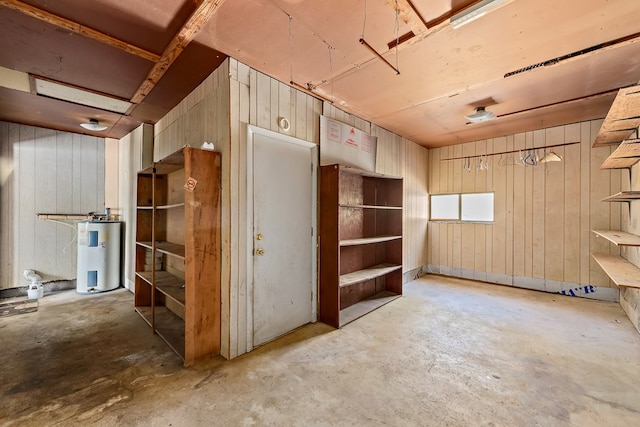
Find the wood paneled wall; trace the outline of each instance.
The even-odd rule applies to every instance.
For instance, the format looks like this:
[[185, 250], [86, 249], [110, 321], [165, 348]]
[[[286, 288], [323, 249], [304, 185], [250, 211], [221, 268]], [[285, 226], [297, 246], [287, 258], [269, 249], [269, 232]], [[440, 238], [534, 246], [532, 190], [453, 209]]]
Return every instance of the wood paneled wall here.
[[4, 122], [0, 122], [0, 206], [0, 261], [0, 288], [18, 287], [28, 285], [22, 276], [23, 269], [34, 269], [42, 276], [44, 281], [61, 280], [73, 280], [76, 276], [77, 249], [73, 227], [36, 219], [36, 213], [77, 213], [104, 212], [105, 174], [105, 139]]
[[[413, 183], [407, 201], [411, 207], [404, 214], [412, 219], [411, 223], [416, 235], [409, 238], [406, 244], [420, 246], [404, 249], [412, 265], [421, 266], [426, 264], [426, 248], [424, 244], [426, 224], [414, 224], [413, 219], [421, 215], [426, 218], [425, 201], [427, 150], [375, 126], [366, 121], [347, 114], [329, 105], [325, 105], [318, 99], [274, 79], [230, 58], [155, 126], [154, 159], [160, 159], [186, 144], [199, 147], [203, 141], [214, 142], [216, 151], [222, 152], [222, 226], [223, 256], [221, 269], [222, 279], [222, 356], [232, 358], [247, 352], [247, 305], [248, 301], [246, 269], [247, 238], [246, 209], [247, 185], [246, 152], [247, 124], [253, 125], [319, 144], [319, 118], [321, 114], [352, 124], [366, 132], [379, 136], [378, 153], [381, 171], [398, 175], [410, 169], [408, 182]], [[282, 116], [292, 124], [288, 131], [281, 129], [277, 123]], [[404, 151], [411, 151], [411, 158], [405, 159]]]
[[[402, 174], [404, 181], [403, 226], [403, 269], [404, 273], [410, 273], [416, 269], [421, 269], [428, 264], [428, 193], [427, 182], [428, 176], [429, 154], [428, 150], [402, 137], [403, 152], [404, 156]], [[379, 157], [384, 162], [387, 156], [379, 152]], [[390, 155], [395, 156], [395, 152]]]
[[429, 161], [429, 150], [387, 130], [343, 111], [325, 101], [323, 114], [328, 117], [348, 124], [362, 131], [377, 137], [376, 172], [404, 177], [403, 222], [403, 273], [409, 273], [427, 265], [427, 242], [428, 202], [427, 185]]
[[[118, 167], [119, 171], [117, 205], [113, 206], [112, 213], [118, 215], [118, 219], [123, 222], [123, 246], [125, 255], [122, 261], [122, 273], [124, 277], [122, 284], [129, 290], [134, 291], [135, 275], [135, 261], [134, 257], [135, 251], [136, 192], [137, 172], [144, 168], [152, 163], [153, 147], [153, 125], [143, 124], [125, 137], [118, 141]], [[112, 166], [107, 164], [107, 171]]]
[[[221, 266], [222, 286], [222, 334], [221, 353], [224, 357], [231, 358], [247, 352], [247, 337], [246, 218], [246, 149], [247, 123], [316, 143], [319, 141], [319, 119], [321, 108], [320, 101], [256, 71], [233, 59], [228, 59], [196, 89], [155, 126], [154, 159], [159, 159], [187, 144], [198, 147], [205, 141], [215, 143], [215, 150], [222, 152], [222, 262]], [[286, 117], [291, 125], [289, 131], [284, 131], [277, 126], [279, 117]]]
[[[627, 315], [638, 331], [640, 331], [640, 289], [630, 288], [620, 288], [620, 302]], [[638, 202], [634, 202], [629, 205], [630, 214], [629, 218], [624, 218], [621, 224], [621, 229], [640, 236], [640, 207]], [[623, 172], [622, 177], [622, 190], [631, 190], [640, 191], [640, 164], [636, 164], [632, 168], [629, 176], [627, 172]], [[640, 248], [634, 247], [621, 247], [621, 255], [635, 265], [640, 267]], [[623, 206], [623, 212], [626, 211], [626, 206]]]
[[[618, 229], [628, 212], [625, 205], [601, 202], [602, 198], [621, 190], [621, 170], [600, 170], [600, 166], [612, 149], [606, 148], [591, 149], [591, 145], [603, 121], [598, 120], [539, 130], [488, 140], [430, 150], [429, 194], [495, 191], [495, 220], [493, 224], [467, 224], [429, 221], [429, 271], [442, 274], [553, 292], [562, 292], [591, 298], [617, 300], [618, 291], [590, 256], [591, 252], [615, 252], [604, 239], [596, 238], [590, 229]], [[488, 171], [476, 170], [476, 156], [514, 150], [520, 150], [570, 142], [580, 143], [552, 149], [565, 160], [534, 166], [513, 165], [511, 155], [489, 156], [490, 166]], [[447, 157], [472, 157], [472, 172], [463, 171], [463, 160], [444, 161]]]
[[[229, 59], [230, 92], [230, 132], [232, 144], [231, 159], [231, 167], [234, 172], [231, 178], [231, 204], [232, 208], [231, 237], [232, 259], [230, 269], [231, 286], [227, 295], [223, 295], [231, 308], [229, 312], [229, 356], [235, 357], [248, 351], [247, 342], [247, 312], [250, 296], [247, 292], [247, 231], [246, 215], [247, 187], [247, 125], [249, 124], [317, 144], [319, 143], [319, 122], [322, 106], [321, 101], [257, 71], [233, 59]], [[289, 120], [290, 128], [286, 131], [279, 126], [278, 122], [281, 117]]]
[[222, 249], [221, 272], [221, 354], [227, 358], [231, 357], [229, 350], [229, 321], [230, 315], [229, 296], [231, 289], [237, 286], [237, 282], [231, 282], [231, 265], [237, 261], [237, 253], [232, 252], [231, 243], [237, 239], [232, 235], [231, 222], [235, 211], [231, 203], [232, 191], [232, 183], [231, 154], [237, 147], [231, 145], [229, 116], [230, 100], [229, 60], [228, 59], [192, 92], [154, 126], [154, 151], [153, 160], [157, 161], [186, 145], [199, 148], [204, 141], [214, 143], [215, 150], [222, 153], [221, 178], [221, 231]]

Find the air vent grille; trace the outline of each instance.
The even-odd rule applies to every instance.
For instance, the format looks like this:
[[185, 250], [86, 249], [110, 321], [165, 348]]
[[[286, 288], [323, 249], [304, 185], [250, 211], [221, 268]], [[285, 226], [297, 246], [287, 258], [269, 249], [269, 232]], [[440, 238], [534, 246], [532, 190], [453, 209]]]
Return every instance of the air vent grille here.
[[571, 53], [521, 68], [517, 70], [506, 73], [503, 78], [505, 78], [524, 73], [541, 67], [550, 66], [569, 59], [583, 55], [611, 46], [640, 37], [640, 33], [636, 33], [629, 36], [602, 43]]

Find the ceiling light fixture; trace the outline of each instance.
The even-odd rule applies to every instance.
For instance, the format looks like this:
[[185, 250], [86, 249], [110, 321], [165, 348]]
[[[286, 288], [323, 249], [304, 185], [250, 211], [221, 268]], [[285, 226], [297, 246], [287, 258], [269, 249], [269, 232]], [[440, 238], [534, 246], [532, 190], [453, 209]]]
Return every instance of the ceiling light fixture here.
[[504, 3], [507, 0], [483, 0], [478, 3], [461, 11], [450, 18], [450, 23], [453, 28], [456, 29], [473, 21], [483, 16], [488, 12]]
[[34, 77], [35, 87], [36, 94], [65, 101], [96, 108], [103, 110], [122, 114], [126, 113], [133, 103], [124, 100], [88, 91], [84, 89], [56, 82], [38, 77]]
[[93, 131], [103, 131], [105, 130], [109, 127], [105, 125], [101, 125], [97, 119], [91, 118], [90, 118], [88, 123], [82, 123], [79, 125], [85, 129]]
[[484, 106], [476, 107], [476, 112], [470, 115], [467, 115], [464, 117], [472, 123], [477, 123], [492, 120], [496, 118], [495, 114], [490, 111], [486, 110]]

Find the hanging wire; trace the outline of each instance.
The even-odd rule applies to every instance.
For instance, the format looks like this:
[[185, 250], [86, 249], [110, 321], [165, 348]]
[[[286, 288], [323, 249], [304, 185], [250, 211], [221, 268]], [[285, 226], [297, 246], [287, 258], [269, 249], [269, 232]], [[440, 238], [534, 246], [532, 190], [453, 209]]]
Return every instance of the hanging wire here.
[[77, 228], [73, 225], [64, 222], [59, 220], [50, 219], [46, 219], [46, 221], [47, 221], [62, 225], [72, 228], [74, 231], [74, 235], [72, 239], [69, 242], [62, 250], [62, 254], [67, 254], [67, 249], [73, 244], [77, 237]]
[[292, 21], [293, 19], [291, 15], [288, 15], [288, 27], [290, 42], [290, 77], [289, 81], [293, 83], [293, 68], [294, 48], [294, 41], [292, 29]]
[[327, 43], [329, 58], [330, 71], [330, 75], [331, 87], [330, 86], [331, 94], [331, 99], [332, 103], [335, 100], [334, 95], [334, 83], [333, 74], [332, 53], [332, 46]]
[[396, 61], [396, 70], [399, 70], [398, 60], [399, 38], [399, 11], [398, 0], [396, 0], [395, 3], [396, 18], [395, 21], [395, 29], [396, 41], [395, 45]]
[[361, 36], [362, 39], [364, 39], [366, 25], [367, 15], [367, 0], [364, 0], [364, 13], [363, 26]]

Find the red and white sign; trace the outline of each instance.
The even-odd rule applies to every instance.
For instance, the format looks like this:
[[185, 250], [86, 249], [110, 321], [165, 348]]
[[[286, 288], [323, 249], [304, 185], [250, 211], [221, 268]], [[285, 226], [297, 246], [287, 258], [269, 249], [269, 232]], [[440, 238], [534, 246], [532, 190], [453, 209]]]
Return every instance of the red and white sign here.
[[321, 165], [324, 165], [337, 163], [356, 167], [364, 170], [375, 171], [377, 138], [366, 133], [352, 126], [329, 118], [325, 116], [321, 116], [320, 127], [320, 153]]

